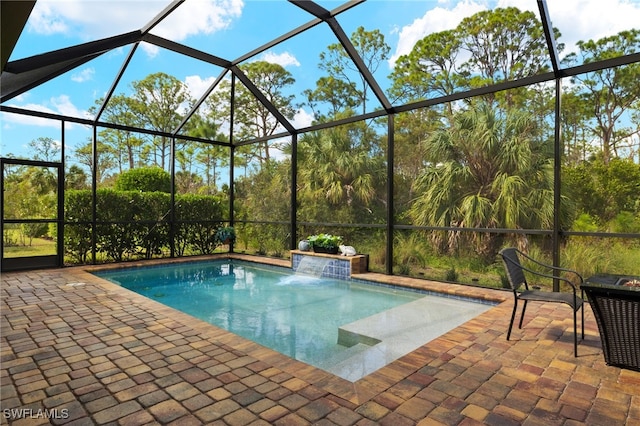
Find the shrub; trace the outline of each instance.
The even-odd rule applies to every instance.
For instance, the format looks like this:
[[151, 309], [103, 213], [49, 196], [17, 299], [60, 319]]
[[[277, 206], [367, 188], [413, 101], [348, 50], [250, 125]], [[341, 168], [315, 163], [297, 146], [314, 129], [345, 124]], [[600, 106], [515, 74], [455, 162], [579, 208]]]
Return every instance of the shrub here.
[[171, 174], [158, 167], [147, 167], [141, 168], [131, 169], [120, 174], [117, 178], [115, 184], [115, 189], [121, 191], [163, 192], [166, 193], [171, 193]]
[[458, 273], [455, 268], [455, 267], [452, 266], [449, 270], [446, 271], [445, 278], [446, 281], [455, 282], [458, 280]]
[[219, 244], [215, 237], [216, 232], [222, 225], [221, 221], [223, 213], [223, 209], [221, 199], [217, 196], [209, 196], [189, 194], [176, 196], [176, 218], [178, 222], [175, 238], [176, 248], [179, 254], [182, 255], [186, 249], [198, 254], [211, 254]]
[[[160, 192], [118, 191], [111, 189], [99, 189], [96, 194], [97, 223], [96, 234], [96, 250], [110, 259], [119, 261], [132, 257], [151, 258], [170, 247], [170, 227], [171, 199], [169, 194]], [[222, 205], [219, 197], [214, 196], [178, 195], [176, 199], [176, 224], [174, 238], [177, 252], [181, 256], [187, 248], [199, 254], [212, 253], [218, 244], [215, 240], [215, 233], [222, 225]], [[92, 217], [92, 193], [88, 190], [71, 191], [65, 192], [65, 218], [66, 222], [64, 240], [66, 254], [71, 258], [84, 264], [91, 249], [92, 233], [91, 229]]]
[[628, 233], [640, 233], [640, 214], [636, 215], [630, 212], [626, 211], [620, 211], [611, 222], [610, 227], [613, 232]]
[[586, 213], [581, 213], [575, 220], [572, 226], [573, 230], [577, 231], [586, 232], [594, 232], [598, 230], [598, 226], [596, 222], [592, 216]]
[[75, 261], [79, 263], [86, 263], [88, 255], [92, 246], [92, 230], [91, 226], [92, 216], [92, 192], [89, 190], [67, 190], [65, 193], [65, 221], [70, 222], [65, 225], [64, 234], [64, 246], [65, 254], [69, 256]]
[[394, 236], [394, 265], [415, 265], [421, 267], [425, 267], [427, 264], [427, 254], [430, 248], [429, 248], [421, 234], [413, 232], [409, 234], [403, 233], [396, 233]]

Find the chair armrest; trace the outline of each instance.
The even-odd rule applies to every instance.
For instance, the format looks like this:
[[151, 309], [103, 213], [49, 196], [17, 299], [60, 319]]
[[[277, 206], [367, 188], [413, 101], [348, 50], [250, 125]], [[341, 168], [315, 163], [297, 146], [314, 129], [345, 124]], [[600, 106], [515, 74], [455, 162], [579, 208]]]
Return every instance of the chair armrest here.
[[[584, 281], [582, 275], [576, 271], [571, 269], [559, 267], [547, 264], [539, 261], [518, 250], [517, 249], [518, 254], [522, 256], [536, 264], [554, 271], [565, 272], [574, 274], [578, 279], [580, 286]], [[559, 279], [569, 283], [575, 290], [575, 286], [570, 280], [554, 275], [548, 275], [539, 273], [523, 266], [523, 270], [524, 269], [531, 273], [538, 275], [544, 276], [550, 278]]]
[[556, 279], [564, 282], [568, 284], [572, 287], [574, 294], [576, 293], [577, 288], [575, 284], [570, 280], [566, 278], [557, 275], [553, 275], [541, 273], [522, 266], [522, 269], [534, 275], [546, 278], [552, 279]]

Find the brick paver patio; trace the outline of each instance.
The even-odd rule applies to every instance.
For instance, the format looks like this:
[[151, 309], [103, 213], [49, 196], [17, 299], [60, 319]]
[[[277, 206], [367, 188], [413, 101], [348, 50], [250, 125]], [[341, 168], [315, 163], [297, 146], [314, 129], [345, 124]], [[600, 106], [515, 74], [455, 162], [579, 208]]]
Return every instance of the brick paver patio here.
[[640, 373], [605, 365], [596, 325], [589, 307], [586, 311], [586, 338], [578, 346], [579, 358], [573, 358], [572, 325], [568, 308], [562, 306], [531, 304], [522, 330], [514, 330], [511, 341], [504, 340], [513, 302], [510, 293], [393, 277], [369, 275], [373, 278], [498, 300], [505, 302], [389, 365], [353, 383], [294, 360], [102, 280], [79, 268], [8, 273], [2, 274], [1, 383], [2, 424], [23, 425], [54, 424], [117, 424], [322, 425], [521, 425], [640, 425]]

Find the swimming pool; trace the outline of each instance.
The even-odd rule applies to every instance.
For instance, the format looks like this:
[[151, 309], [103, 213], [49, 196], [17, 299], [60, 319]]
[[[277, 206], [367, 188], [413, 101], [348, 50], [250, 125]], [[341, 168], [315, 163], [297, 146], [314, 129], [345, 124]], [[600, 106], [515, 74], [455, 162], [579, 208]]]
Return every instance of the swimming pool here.
[[[356, 380], [432, 339], [423, 335], [425, 328], [440, 335], [490, 307], [489, 305], [440, 297], [394, 287], [361, 282], [337, 280], [292, 274], [291, 270], [235, 260], [217, 260], [121, 269], [94, 272], [97, 276], [109, 280], [135, 292], [301, 361], [324, 369], [349, 380]], [[420, 341], [408, 349], [402, 349], [406, 339]], [[421, 324], [425, 319], [431, 324], [427, 328]], [[446, 331], [439, 330], [446, 323]]]

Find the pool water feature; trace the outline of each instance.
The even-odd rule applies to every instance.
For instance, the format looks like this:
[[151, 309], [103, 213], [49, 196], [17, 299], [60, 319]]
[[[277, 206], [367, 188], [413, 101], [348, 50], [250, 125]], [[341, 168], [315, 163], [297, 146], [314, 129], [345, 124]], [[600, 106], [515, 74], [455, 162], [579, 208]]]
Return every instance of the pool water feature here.
[[486, 310], [490, 305], [430, 295], [388, 286], [355, 281], [338, 280], [295, 274], [291, 270], [240, 261], [219, 260], [100, 271], [95, 274], [142, 295], [299, 360], [323, 369], [346, 379], [354, 381], [372, 372]]
[[303, 256], [296, 268], [295, 271], [297, 275], [309, 275], [317, 277], [322, 277], [323, 273], [325, 269], [332, 260], [328, 258], [317, 257], [311, 256]]

